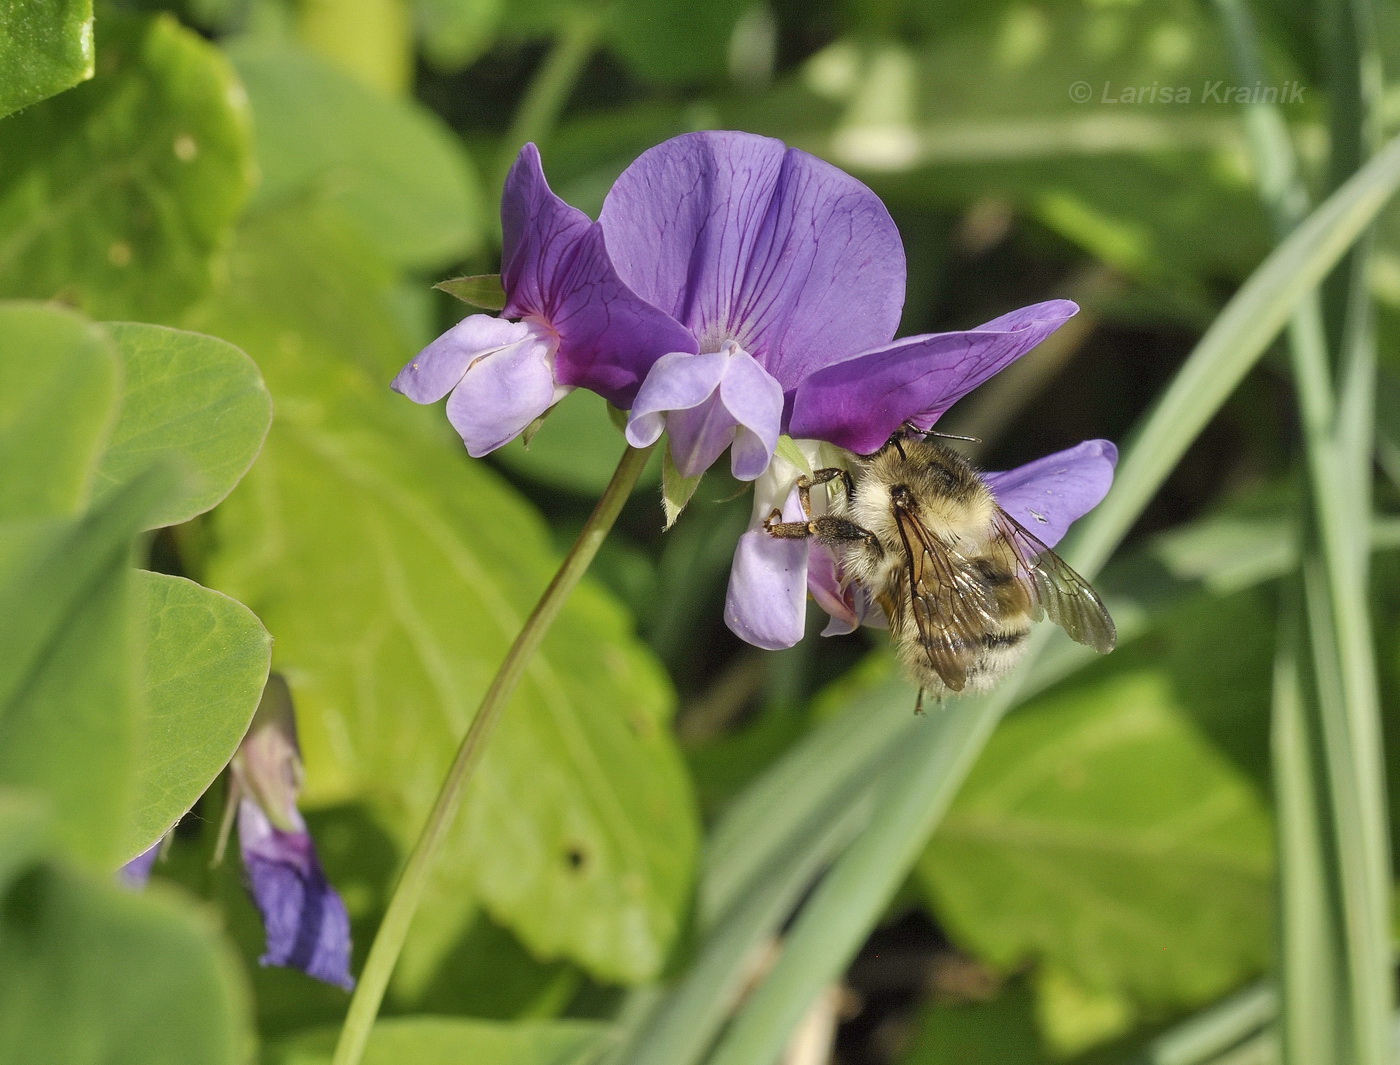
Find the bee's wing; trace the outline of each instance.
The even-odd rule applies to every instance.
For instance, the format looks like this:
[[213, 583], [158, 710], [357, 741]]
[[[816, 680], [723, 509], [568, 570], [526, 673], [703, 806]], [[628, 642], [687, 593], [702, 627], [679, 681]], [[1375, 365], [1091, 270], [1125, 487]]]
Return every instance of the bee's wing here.
[[1105, 654], [1113, 650], [1116, 644], [1116, 628], [1101, 599], [1089, 584], [1054, 552], [1003, 510], [998, 510], [997, 521], [1000, 531], [1013, 546], [1032, 594], [1035, 620], [1047, 616], [1075, 640]]
[[[981, 648], [983, 634], [998, 623], [998, 604], [977, 569], [955, 549], [928, 531], [916, 516], [897, 506], [894, 512], [908, 558], [907, 577], [911, 611], [918, 630], [919, 641], [929, 657], [931, 665], [950, 690], [963, 691], [967, 681], [966, 665], [968, 648]], [[897, 610], [891, 619], [903, 616]]]

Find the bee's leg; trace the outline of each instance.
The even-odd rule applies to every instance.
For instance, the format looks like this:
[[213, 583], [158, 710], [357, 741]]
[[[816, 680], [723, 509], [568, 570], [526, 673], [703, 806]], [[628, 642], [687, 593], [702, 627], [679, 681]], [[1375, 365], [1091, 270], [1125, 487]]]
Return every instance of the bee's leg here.
[[924, 688], [920, 686], [916, 699], [916, 703], [914, 711], [916, 715], [921, 716], [925, 714], [924, 705]]
[[826, 484], [838, 478], [843, 481], [848, 501], [854, 498], [854, 483], [848, 471], [840, 468], [823, 468], [815, 471], [811, 477], [803, 476], [798, 478], [796, 483], [799, 495], [799, 501], [808, 520], [812, 518], [810, 495], [811, 488]]
[[813, 522], [805, 521], [785, 522], [781, 521], [781, 511], [775, 508], [763, 523], [764, 530], [777, 538], [792, 539], [806, 539], [814, 535]]
[[861, 542], [871, 544], [879, 543], [873, 533], [849, 520], [828, 516], [819, 517], [808, 521], [781, 522], [781, 511], [774, 509], [762, 525], [765, 530], [777, 538], [796, 539], [805, 539], [814, 537], [824, 544], [835, 544]]

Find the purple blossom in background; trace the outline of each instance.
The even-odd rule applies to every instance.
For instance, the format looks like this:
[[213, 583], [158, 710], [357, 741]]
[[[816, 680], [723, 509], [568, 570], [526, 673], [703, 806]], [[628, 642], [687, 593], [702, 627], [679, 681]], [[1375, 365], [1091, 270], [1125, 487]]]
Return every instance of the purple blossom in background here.
[[525, 145], [505, 180], [501, 210], [503, 231], [502, 284], [508, 299], [500, 317], [472, 314], [421, 351], [395, 378], [391, 387], [418, 403], [433, 403], [448, 395], [447, 416], [473, 456], [479, 457], [508, 443], [576, 386], [591, 389], [621, 408], [629, 407], [647, 371], [661, 355], [674, 351], [695, 352], [694, 341], [675, 321], [631, 292], [618, 276], [609, 259], [600, 227], [552, 193], [546, 181], [535, 145]]
[[139, 889], [147, 885], [164, 840], [163, 836], [140, 854], [129, 861], [119, 869], [118, 876], [122, 884], [133, 889]]
[[355, 985], [349, 971], [351, 945], [348, 915], [340, 897], [325, 877], [304, 821], [295, 804], [302, 778], [290, 693], [280, 675], [272, 675], [250, 730], [233, 761], [234, 792], [238, 803], [238, 834], [249, 890], [262, 917], [266, 935], [266, 951], [260, 959], [261, 964], [295, 967], [320, 980], [349, 990]]

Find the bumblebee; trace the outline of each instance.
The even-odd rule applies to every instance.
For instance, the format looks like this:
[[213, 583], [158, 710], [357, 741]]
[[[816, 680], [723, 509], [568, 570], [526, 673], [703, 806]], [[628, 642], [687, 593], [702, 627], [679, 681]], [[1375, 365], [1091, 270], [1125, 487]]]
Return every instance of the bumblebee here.
[[[991, 489], [965, 457], [935, 439], [898, 435], [871, 456], [857, 457], [854, 472], [826, 467], [796, 482], [806, 521], [784, 522], [776, 509], [763, 524], [768, 533], [781, 538], [813, 538], [836, 549], [845, 578], [863, 586], [888, 617], [897, 654], [912, 680], [920, 686], [918, 709], [924, 696], [989, 690], [1008, 674], [1023, 653], [1032, 623], [1047, 617], [1077, 641], [1105, 654], [1116, 646], [1116, 629], [1098, 594], [1074, 570], [998, 505]], [[813, 516], [810, 489], [839, 480], [846, 490], [834, 494], [830, 515]]]

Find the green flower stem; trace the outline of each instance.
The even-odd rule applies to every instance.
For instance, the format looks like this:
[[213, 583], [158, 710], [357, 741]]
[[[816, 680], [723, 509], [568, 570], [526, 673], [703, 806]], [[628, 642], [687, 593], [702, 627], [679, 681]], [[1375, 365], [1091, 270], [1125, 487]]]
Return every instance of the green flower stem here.
[[602, 19], [596, 11], [580, 9], [564, 22], [550, 50], [531, 81], [517, 110], [504, 145], [505, 155], [501, 162], [502, 176], [514, 159], [516, 151], [527, 142], [543, 140], [556, 123], [561, 112], [596, 44], [602, 25]]
[[481, 759], [486, 744], [534, 654], [571, 593], [589, 567], [645, 467], [653, 449], [628, 447], [599, 501], [555, 575], [507, 653], [459, 747], [423, 829], [394, 890], [351, 1001], [331, 1065], [358, 1065], [439, 849], [457, 811], [463, 793]]

